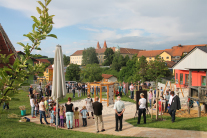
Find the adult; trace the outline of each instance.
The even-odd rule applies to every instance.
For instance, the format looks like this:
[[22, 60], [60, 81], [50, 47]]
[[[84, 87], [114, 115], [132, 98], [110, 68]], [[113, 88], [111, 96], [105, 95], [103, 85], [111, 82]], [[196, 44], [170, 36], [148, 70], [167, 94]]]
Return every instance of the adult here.
[[40, 93], [40, 97], [44, 96], [43, 95], [41, 83], [39, 83], [39, 87], [38, 88]]
[[75, 86], [73, 82], [72, 84], [72, 88], [73, 98], [75, 98]]
[[[115, 131], [122, 131], [122, 124], [123, 114], [125, 110], [125, 106], [123, 102], [120, 101], [121, 97], [119, 95], [117, 98], [117, 101], [114, 105], [115, 115], [116, 123], [116, 127]], [[120, 121], [120, 126], [118, 130], [118, 127], [118, 121]]]
[[167, 110], [167, 109], [169, 102], [170, 97], [169, 90], [167, 90], [165, 97], [166, 102], [165, 109], [165, 113]]
[[141, 116], [143, 113], [144, 120], [144, 124], [146, 124], [146, 98], [145, 100], [144, 95], [142, 92], [140, 95], [141, 99], [139, 99], [139, 109], [138, 120], [137, 124], [140, 124]]
[[88, 87], [87, 89], [87, 82], [85, 85], [85, 90], [86, 96], [88, 94], [87, 91]]
[[92, 97], [94, 93], [94, 86], [92, 86], [91, 91]]
[[81, 95], [81, 91], [82, 87], [81, 88], [81, 83], [79, 83], [77, 88], [78, 90], [78, 97], [82, 96]]
[[163, 96], [163, 88], [161, 86], [160, 90], [161, 94], [160, 96]]
[[120, 82], [118, 89], [119, 93], [119, 96], [122, 97], [122, 86]]
[[[66, 114], [66, 120], [67, 128], [70, 129], [68, 128], [73, 129], [73, 122], [74, 108], [72, 103], [71, 102], [72, 98], [70, 97], [69, 96], [68, 101], [69, 102], [65, 103], [66, 111], [65, 116]], [[70, 120], [70, 125], [69, 123]]]
[[66, 84], [67, 93], [69, 93], [69, 85], [67, 81]]
[[30, 85], [29, 92], [29, 97], [31, 100], [31, 96], [33, 93], [33, 87], [34, 86]]
[[89, 114], [89, 112], [91, 112], [91, 116], [92, 116], [94, 120], [93, 109], [93, 105], [92, 107], [93, 100], [90, 95], [91, 94], [88, 94], [86, 100], [85, 98], [86, 104], [86, 108], [88, 112], [88, 119], [90, 119]]
[[35, 105], [34, 94], [32, 94], [31, 97], [30, 102], [31, 110], [31, 114], [32, 118], [37, 118], [35, 117], [34, 116], [34, 111]]
[[132, 82], [130, 86], [131, 99], [134, 99], [134, 87]]
[[49, 91], [50, 89], [49, 96], [53, 95], [52, 94], [52, 81], [49, 86]]
[[124, 81], [123, 84], [123, 91], [126, 96], [126, 90], [125, 92], [126, 88], [126, 85]]
[[42, 96], [40, 99], [39, 107], [40, 119], [40, 123], [43, 124], [45, 123], [42, 123], [42, 116], [43, 116], [46, 124], [49, 124], [46, 119], [45, 110], [44, 102], [44, 98]]
[[67, 93], [70, 93], [70, 91], [72, 88], [71, 87], [71, 83], [69, 81], [68, 86], [68, 90], [69, 92]]
[[82, 87], [82, 97], [84, 95], [85, 97], [85, 84], [83, 82]]
[[46, 85], [45, 92], [45, 96], [49, 96], [49, 87], [50, 86]]
[[173, 124], [175, 121], [175, 116], [176, 110], [177, 110], [181, 109], [180, 102], [180, 100], [178, 96], [176, 95], [175, 95], [174, 91], [171, 91], [170, 94], [171, 95], [169, 101], [169, 107], [170, 105], [169, 112], [170, 116], [171, 114], [172, 120], [171, 120]]
[[152, 90], [150, 90], [149, 93], [148, 97], [150, 105], [150, 110], [152, 106], [152, 101], [153, 95]]
[[96, 132], [98, 133], [99, 132], [98, 123], [98, 118], [100, 120], [102, 128], [101, 130], [102, 132], [105, 131], [104, 126], [102, 114], [103, 107], [102, 103], [98, 102], [99, 98], [97, 96], [95, 99], [95, 102], [93, 103], [92, 104], [94, 112], [95, 120]]

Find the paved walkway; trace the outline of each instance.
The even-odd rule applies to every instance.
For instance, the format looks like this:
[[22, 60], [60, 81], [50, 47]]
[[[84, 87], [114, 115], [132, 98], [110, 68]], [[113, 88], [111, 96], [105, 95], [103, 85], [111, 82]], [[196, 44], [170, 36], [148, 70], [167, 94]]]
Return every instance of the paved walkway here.
[[[124, 121], [126, 120], [134, 117], [135, 112], [134, 110], [136, 106], [132, 103], [128, 102], [124, 102], [126, 110], [124, 114], [123, 120], [123, 130], [119, 132], [115, 132], [115, 116], [113, 108], [113, 106], [106, 107], [106, 103], [104, 102], [103, 101], [104, 108], [103, 112], [104, 128], [107, 130], [104, 132], [98, 132], [101, 134], [105, 134], [121, 136], [125, 136], [144, 137], [148, 137], [167, 138], [185, 138], [189, 137], [194, 138], [207, 138], [207, 132], [199, 131], [178, 130], [174, 129], [151, 128], [143, 127], [135, 127], [132, 125]], [[72, 129], [73, 131], [77, 131], [95, 133], [95, 121], [91, 118], [92, 119], [87, 119], [88, 126], [86, 127], [82, 127], [82, 121], [80, 116], [80, 126], [81, 127]], [[31, 118], [31, 116], [26, 116], [32, 119], [30, 121], [35, 123], [40, 124], [39, 119], [40, 118]], [[82, 106], [84, 102], [83, 100], [79, 102], [73, 102], [74, 106], [77, 107], [75, 106], [81, 107], [81, 104]], [[100, 123], [99, 125], [99, 129], [102, 129], [100, 128]], [[49, 119], [47, 119], [48, 121], [49, 123]], [[67, 128], [63, 128], [66, 129], [67, 131]], [[44, 123], [44, 118], [43, 121]]]

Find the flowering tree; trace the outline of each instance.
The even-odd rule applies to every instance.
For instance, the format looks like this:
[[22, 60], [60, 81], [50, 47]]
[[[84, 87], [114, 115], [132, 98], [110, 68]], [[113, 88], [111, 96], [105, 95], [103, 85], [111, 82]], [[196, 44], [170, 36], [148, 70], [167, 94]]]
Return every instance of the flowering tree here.
[[25, 56], [24, 54], [24, 58], [18, 58], [17, 56], [13, 65], [8, 64], [9, 62], [9, 58], [13, 55], [11, 54], [7, 56], [4, 54], [0, 54], [0, 62], [6, 65], [2, 68], [0, 68], [0, 104], [8, 100], [10, 100], [9, 95], [12, 93], [18, 92], [16, 91], [27, 78], [27, 76], [31, 75], [32, 74], [39, 74], [43, 73], [44, 69], [44, 67], [42, 63], [36, 64], [35, 65], [27, 64], [28, 60], [30, 60], [32, 56], [31, 52], [34, 50], [41, 50], [40, 45], [42, 40], [44, 40], [48, 37], [58, 38], [55, 34], [49, 34], [52, 30], [53, 26], [53, 19], [54, 15], [49, 15], [48, 10], [49, 12], [48, 6], [51, 1], [52, 0], [44, 0], [43, 4], [41, 1], [37, 1], [41, 7], [36, 7], [36, 9], [40, 16], [38, 18], [34, 16], [31, 16], [34, 22], [32, 26], [32, 31], [27, 34], [22, 35], [26, 37], [31, 41], [31, 44], [27, 43], [28, 44], [24, 44], [20, 42], [17, 43], [22, 46], [24, 50]]

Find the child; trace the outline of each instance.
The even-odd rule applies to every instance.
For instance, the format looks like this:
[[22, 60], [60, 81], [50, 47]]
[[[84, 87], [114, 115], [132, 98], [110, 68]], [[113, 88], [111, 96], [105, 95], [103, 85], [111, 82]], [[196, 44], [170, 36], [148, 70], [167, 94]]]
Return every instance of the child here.
[[60, 119], [60, 127], [63, 128], [64, 128], [64, 118], [65, 112], [63, 110], [64, 106], [62, 105], [60, 108], [60, 113], [59, 111]]
[[87, 125], [87, 119], [88, 111], [86, 110], [86, 106], [83, 106], [83, 108], [81, 112], [83, 123], [83, 127], [86, 127]]
[[49, 97], [48, 103], [49, 101], [49, 103], [52, 102], [52, 97]]
[[[159, 115], [161, 115], [161, 112], [162, 112], [163, 115], [163, 110], [164, 110], [163, 104], [161, 105], [163, 98], [162, 96], [160, 96], [160, 101], [158, 103], [159, 104]], [[162, 109], [161, 108], [162, 107]], [[161, 111], [162, 110], [162, 111]]]
[[48, 100], [47, 102], [48, 98], [49, 97], [46, 97], [44, 103], [46, 111], [45, 110], [46, 117], [49, 117], [48, 108], [49, 110]]
[[37, 117], [38, 107], [38, 103], [36, 98], [35, 105], [35, 117]]
[[54, 112], [55, 114], [54, 110], [50, 110], [50, 126], [53, 126], [54, 116]]
[[[75, 110], [74, 114], [75, 122], [75, 127], [79, 127], [79, 114], [78, 107], [76, 107]], [[76, 124], [77, 124], [77, 125], [76, 126]]]

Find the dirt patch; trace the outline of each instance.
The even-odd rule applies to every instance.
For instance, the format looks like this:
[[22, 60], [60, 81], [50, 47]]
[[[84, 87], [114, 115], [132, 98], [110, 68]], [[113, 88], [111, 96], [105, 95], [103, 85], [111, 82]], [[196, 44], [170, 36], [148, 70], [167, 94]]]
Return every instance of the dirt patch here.
[[[190, 114], [189, 115], [187, 110], [180, 110], [176, 112], [176, 117], [178, 117], [191, 118], [198, 117], [198, 111], [196, 110], [190, 110]], [[205, 115], [203, 111], [201, 111], [201, 117], [205, 117], [206, 116], [207, 118], [207, 112]]]

